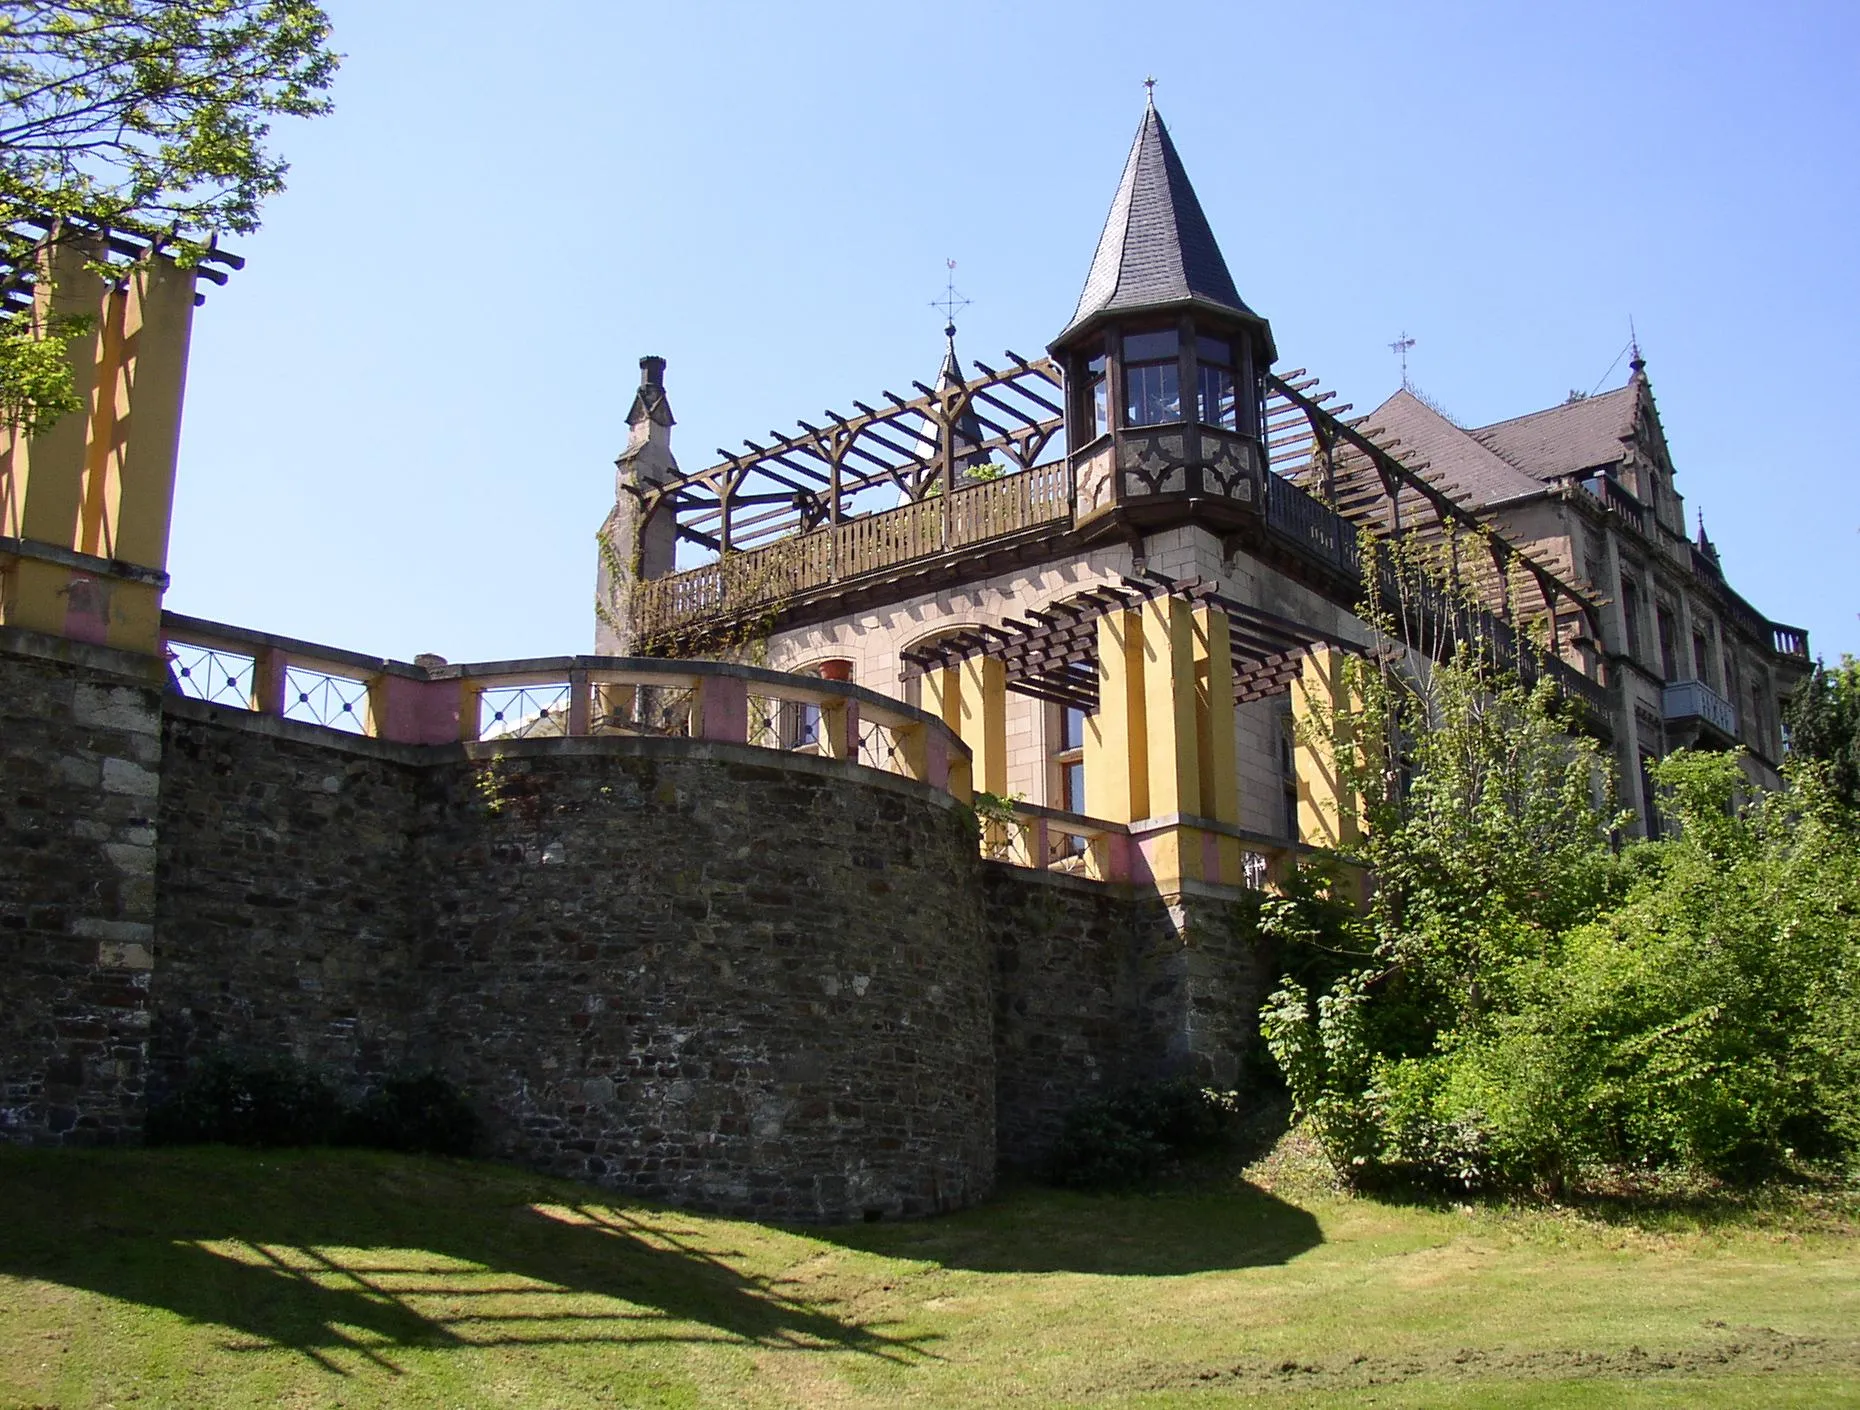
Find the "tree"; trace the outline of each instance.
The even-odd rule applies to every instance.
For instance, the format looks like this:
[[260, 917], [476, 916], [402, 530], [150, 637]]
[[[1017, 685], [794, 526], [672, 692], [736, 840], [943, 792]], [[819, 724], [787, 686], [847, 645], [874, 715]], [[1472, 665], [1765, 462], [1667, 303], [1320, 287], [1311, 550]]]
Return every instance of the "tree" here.
[[1860, 660], [1844, 655], [1839, 666], [1830, 670], [1821, 662], [1790, 702], [1787, 718], [1791, 754], [1823, 763], [1827, 768], [1828, 784], [1836, 798], [1849, 809], [1860, 809]]
[[[253, 231], [262, 201], [282, 190], [288, 165], [267, 148], [271, 117], [322, 115], [338, 58], [327, 46], [330, 24], [316, 0], [0, 0], [0, 261], [8, 272], [0, 293], [18, 290], [31, 274], [35, 247], [64, 228], [47, 222], [74, 219], [85, 226], [130, 229], [164, 240], [168, 251], [184, 262], [197, 259], [215, 235]], [[0, 408], [10, 424], [30, 431], [72, 408], [73, 392], [60, 348], [68, 329], [39, 326], [17, 315], [0, 322]]]

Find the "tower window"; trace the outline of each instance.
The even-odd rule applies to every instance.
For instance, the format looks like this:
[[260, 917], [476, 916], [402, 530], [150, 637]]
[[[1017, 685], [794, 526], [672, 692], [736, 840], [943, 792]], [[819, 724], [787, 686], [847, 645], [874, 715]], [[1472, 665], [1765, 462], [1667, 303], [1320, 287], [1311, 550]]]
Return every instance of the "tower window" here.
[[1203, 336], [1197, 339], [1198, 382], [1200, 419], [1205, 423], [1233, 430], [1239, 429], [1238, 408], [1232, 346], [1225, 341]]
[[1123, 339], [1125, 398], [1125, 425], [1144, 426], [1181, 420], [1179, 337], [1173, 330], [1129, 335]]
[[1108, 403], [1106, 373], [1106, 358], [1102, 353], [1088, 361], [1087, 368], [1087, 405], [1091, 438], [1096, 439], [1108, 431]]

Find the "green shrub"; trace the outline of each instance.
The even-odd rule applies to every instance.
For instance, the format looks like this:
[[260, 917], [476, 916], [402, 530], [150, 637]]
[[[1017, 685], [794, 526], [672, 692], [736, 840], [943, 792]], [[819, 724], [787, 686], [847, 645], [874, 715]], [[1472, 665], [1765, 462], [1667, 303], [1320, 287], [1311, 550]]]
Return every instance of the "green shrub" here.
[[480, 1129], [478, 1116], [464, 1095], [439, 1074], [431, 1072], [387, 1079], [374, 1089], [350, 1112], [345, 1132], [347, 1143], [406, 1152], [467, 1156], [476, 1145]]
[[145, 1134], [150, 1144], [220, 1143], [258, 1147], [357, 1145], [398, 1151], [464, 1155], [476, 1145], [479, 1120], [465, 1096], [436, 1072], [386, 1078], [356, 1102], [346, 1102], [330, 1080], [291, 1059], [250, 1059], [220, 1052], [199, 1061], [171, 1094], [151, 1106]]
[[1069, 1112], [1048, 1169], [1053, 1183], [1074, 1188], [1123, 1188], [1153, 1179], [1182, 1157], [1215, 1149], [1231, 1137], [1237, 1115], [1236, 1096], [1180, 1079], [1139, 1085], [1082, 1103]]

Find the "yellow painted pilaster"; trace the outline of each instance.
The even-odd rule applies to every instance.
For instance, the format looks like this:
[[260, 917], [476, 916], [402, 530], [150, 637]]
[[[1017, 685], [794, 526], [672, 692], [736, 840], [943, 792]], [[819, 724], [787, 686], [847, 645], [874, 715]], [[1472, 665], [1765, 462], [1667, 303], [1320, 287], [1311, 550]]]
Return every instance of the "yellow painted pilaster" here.
[[[0, 492], [0, 533], [68, 550], [76, 549], [89, 421], [89, 403], [84, 410], [66, 415], [31, 438], [10, 435], [5, 465], [6, 485]], [[94, 249], [66, 241], [41, 254], [33, 317], [38, 326], [47, 327], [64, 318], [83, 318], [89, 322], [67, 345], [67, 357], [75, 386], [82, 395], [91, 395], [101, 342], [100, 304], [106, 292], [103, 282], [84, 268]], [[56, 634], [64, 633], [72, 570], [42, 561], [22, 558], [9, 570], [0, 606], [5, 624]]]
[[1085, 718], [1083, 753], [1087, 814], [1110, 821], [1129, 822], [1149, 815], [1148, 765], [1143, 678], [1142, 634], [1139, 616], [1133, 612], [1110, 612], [1096, 622], [1098, 709]]
[[[1202, 814], [1201, 773], [1198, 746], [1195, 638], [1192, 606], [1178, 597], [1151, 599], [1139, 609], [1142, 635], [1150, 816]], [[1185, 879], [1201, 879], [1203, 871], [1201, 832], [1178, 825], [1148, 842], [1151, 871], [1158, 886], [1166, 890]]]
[[[1231, 642], [1227, 614], [1216, 607], [1198, 607], [1193, 614], [1197, 754], [1202, 815], [1238, 827], [1240, 819]], [[1220, 835], [1216, 840], [1219, 874], [1204, 879], [1238, 885], [1244, 881], [1242, 850], [1239, 839]]]
[[1004, 796], [1007, 792], [1006, 683], [1004, 662], [990, 657], [971, 657], [960, 663], [960, 716], [957, 733], [972, 751], [972, 780], [975, 790]]
[[117, 430], [121, 445], [113, 558], [161, 570], [166, 564], [196, 279], [194, 273], [159, 258], [140, 262], [129, 272], [123, 313], [119, 405], [128, 410], [129, 426]]
[[1345, 681], [1343, 652], [1327, 646], [1310, 649], [1292, 686], [1300, 841], [1312, 846], [1348, 849], [1360, 840], [1358, 801], [1342, 780], [1332, 741], [1333, 736], [1345, 738], [1356, 707]]

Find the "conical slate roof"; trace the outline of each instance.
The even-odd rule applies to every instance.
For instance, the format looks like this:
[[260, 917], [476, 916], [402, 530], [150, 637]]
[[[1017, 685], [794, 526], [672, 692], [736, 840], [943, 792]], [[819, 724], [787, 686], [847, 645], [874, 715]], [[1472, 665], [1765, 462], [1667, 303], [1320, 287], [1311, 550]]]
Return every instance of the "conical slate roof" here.
[[1075, 312], [1066, 333], [1101, 315], [1192, 301], [1218, 306], [1257, 319], [1241, 299], [1175, 147], [1153, 103], [1146, 108]]

